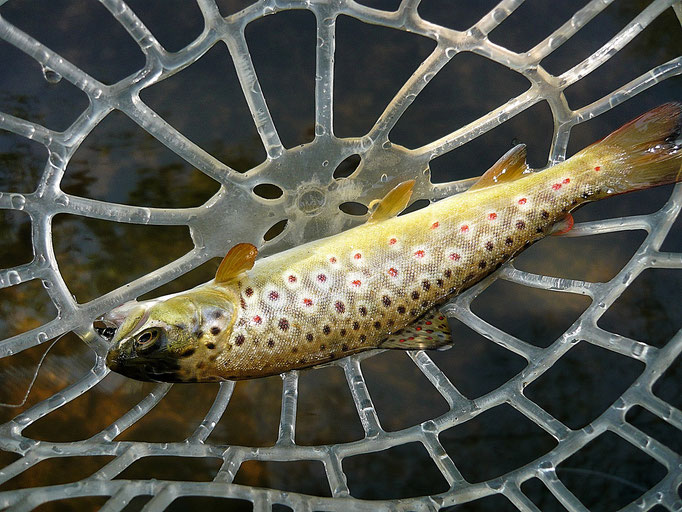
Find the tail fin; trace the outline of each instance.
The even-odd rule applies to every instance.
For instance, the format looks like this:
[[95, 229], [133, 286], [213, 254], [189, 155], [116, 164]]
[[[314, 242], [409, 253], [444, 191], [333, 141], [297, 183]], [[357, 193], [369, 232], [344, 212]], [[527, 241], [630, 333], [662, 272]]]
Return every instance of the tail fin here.
[[606, 181], [614, 193], [620, 193], [682, 181], [682, 103], [666, 103], [647, 112], [626, 124], [605, 138], [581, 151], [578, 155], [589, 160], [596, 170], [601, 170], [611, 178]]

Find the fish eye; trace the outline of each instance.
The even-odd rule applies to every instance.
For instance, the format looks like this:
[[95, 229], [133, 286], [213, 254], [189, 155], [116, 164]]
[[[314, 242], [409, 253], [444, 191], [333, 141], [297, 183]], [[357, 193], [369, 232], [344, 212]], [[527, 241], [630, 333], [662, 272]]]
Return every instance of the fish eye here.
[[160, 336], [160, 332], [159, 329], [153, 328], [144, 331], [136, 337], [134, 342], [136, 350], [140, 352], [144, 352], [149, 350], [153, 348]]

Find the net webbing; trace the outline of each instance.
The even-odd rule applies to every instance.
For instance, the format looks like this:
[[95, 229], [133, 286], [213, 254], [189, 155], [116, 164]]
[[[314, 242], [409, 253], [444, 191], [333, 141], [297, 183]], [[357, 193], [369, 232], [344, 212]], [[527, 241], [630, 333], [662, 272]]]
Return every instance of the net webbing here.
[[[40, 279], [59, 313], [57, 319], [0, 342], [0, 357], [7, 357], [73, 330], [97, 355], [94, 366], [73, 384], [24, 411], [0, 427], [0, 448], [22, 456], [0, 470], [2, 484], [47, 459], [101, 454], [115, 457], [94, 474], [71, 483], [0, 492], [0, 507], [26, 511], [50, 501], [83, 496], [109, 496], [102, 510], [120, 510], [135, 496], [153, 496], [144, 510], [162, 510], [181, 496], [219, 496], [252, 501], [255, 510], [271, 510], [275, 503], [303, 510], [432, 510], [501, 493], [520, 510], [539, 510], [520, 485], [536, 477], [568, 511], [582, 511], [586, 508], [557, 475], [557, 465], [609, 430], [665, 467], [665, 477], [644, 492], [631, 509], [648, 510], [658, 503], [670, 510], [681, 510], [682, 458], [672, 449], [626, 421], [626, 413], [636, 405], [682, 431], [682, 412], [652, 393], [653, 383], [670, 367], [682, 349], [682, 330], [660, 348], [604, 330], [596, 323], [644, 269], [682, 269], [682, 254], [659, 251], [682, 206], [682, 187], [677, 186], [667, 203], [655, 213], [577, 224], [570, 237], [643, 229], [648, 234], [636, 252], [614, 278], [604, 283], [558, 278], [521, 271], [510, 264], [447, 304], [446, 311], [498, 345], [526, 359], [526, 367], [500, 387], [474, 400], [465, 397], [425, 351], [410, 354], [411, 360], [446, 401], [449, 411], [435, 418], [391, 433], [383, 428], [359, 363], [372, 353], [336, 361], [343, 371], [365, 435], [360, 441], [307, 447], [296, 443], [298, 372], [284, 374], [278, 439], [272, 446], [258, 447], [219, 444], [207, 440], [229, 404], [235, 385], [223, 382], [208, 413], [185, 441], [164, 443], [115, 440], [163, 400], [171, 385], [161, 385], [101, 432], [86, 440], [65, 443], [31, 439], [22, 433], [28, 426], [93, 389], [108, 373], [103, 360], [108, 345], [93, 332], [92, 320], [119, 304], [158, 288], [214, 257], [221, 257], [235, 240], [260, 244], [274, 217], [289, 219], [285, 231], [261, 247], [263, 255], [278, 252], [322, 233], [341, 230], [357, 222], [357, 218], [324, 206], [315, 194], [326, 194], [330, 204], [343, 201], [342, 190], [320, 192], [315, 184], [328, 179], [338, 164], [351, 155], [361, 155], [361, 166], [350, 178], [364, 203], [388, 190], [387, 167], [394, 177], [414, 178], [414, 169], [426, 169], [430, 161], [461, 146], [543, 101], [550, 106], [555, 126], [547, 163], [564, 160], [572, 127], [605, 112], [662, 81], [682, 74], [682, 55], [656, 67], [600, 99], [575, 111], [568, 107], [563, 91], [605, 63], [669, 8], [682, 20], [682, 4], [667, 0], [654, 0], [594, 54], [555, 77], [541, 67], [540, 62], [572, 37], [612, 2], [591, 0], [559, 28], [524, 54], [493, 44], [487, 36], [522, 4], [522, 0], [504, 0], [463, 33], [424, 20], [418, 11], [420, 0], [403, 0], [395, 13], [376, 9], [348, 0], [319, 1], [263, 0], [224, 18], [214, 0], [197, 0], [206, 27], [198, 38], [178, 52], [167, 52], [125, 1], [99, 0], [144, 52], [144, 68], [113, 85], [103, 84], [40, 42], [39, 34], [28, 35], [0, 17], [0, 37], [38, 62], [49, 75], [68, 81], [88, 95], [89, 105], [68, 129], [61, 132], [0, 112], [0, 128], [42, 144], [49, 152], [37, 190], [23, 194], [10, 190], [0, 192], [0, 209], [25, 211], [32, 220], [34, 259], [30, 263], [0, 271], [0, 286], [9, 287]], [[167, 209], [108, 203], [64, 193], [59, 186], [72, 156], [96, 126], [114, 111], [120, 111], [190, 164], [221, 184], [220, 190], [204, 207]], [[141, 100], [140, 91], [190, 66], [215, 45], [223, 43], [227, 48], [268, 159], [244, 176], [193, 143]], [[51, 220], [58, 212], [122, 223], [189, 226], [195, 247], [182, 257], [120, 288], [83, 304], [77, 302], [58, 268], [53, 249]], [[431, 38], [438, 44], [405, 83], [366, 135], [337, 139], [333, 132], [335, 28], [339, 15]], [[314, 141], [299, 148], [284, 148], [255, 71], [245, 36], [245, 27], [256, 19], [292, 9], [304, 9], [314, 13], [317, 29]], [[465, 126], [412, 151], [390, 143], [389, 132], [431, 79], [460, 52], [473, 52], [523, 75], [531, 84], [527, 90]], [[523, 391], [577, 345], [586, 342], [644, 363], [644, 371], [615, 402], [585, 428], [573, 430], [526, 396]], [[468, 483], [441, 442], [438, 434], [505, 403], [550, 434], [558, 443], [548, 453], [493, 480]], [[472, 312], [471, 302], [498, 278], [528, 287], [587, 296], [592, 302], [576, 321], [547, 348], [538, 348], [492, 325]], [[371, 502], [360, 500], [350, 490], [342, 461], [351, 456], [371, 453], [414, 442], [422, 444], [450, 487], [439, 495]], [[331, 498], [233, 484], [242, 462], [249, 461], [320, 461], [325, 467]], [[211, 482], [114, 479], [142, 457], [166, 456], [219, 458], [223, 462]], [[432, 201], [467, 189], [470, 180], [432, 184], [427, 173], [419, 174], [416, 197]], [[276, 174], [284, 199], [275, 205], [250, 192], [255, 185]], [[233, 223], [216, 233], [214, 219], [235, 217], [248, 210], [250, 223]], [[309, 208], [321, 208], [312, 217]]]

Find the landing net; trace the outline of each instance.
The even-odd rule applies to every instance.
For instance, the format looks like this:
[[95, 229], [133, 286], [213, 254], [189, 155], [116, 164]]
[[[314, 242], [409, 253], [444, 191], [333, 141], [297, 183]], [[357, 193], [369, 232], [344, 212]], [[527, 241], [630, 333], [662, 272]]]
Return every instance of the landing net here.
[[[205, 25], [199, 37], [177, 52], [168, 52], [125, 1], [99, 0], [139, 47], [146, 61], [141, 69], [111, 86], [99, 81], [41, 42], [41, 34], [28, 34], [0, 17], [0, 38], [40, 63], [48, 80], [66, 80], [88, 95], [89, 105], [65, 131], [59, 132], [7, 113], [0, 113], [0, 129], [44, 145], [48, 155], [35, 191], [2, 190], [0, 208], [30, 215], [33, 261], [0, 271], [0, 286], [11, 289], [33, 280], [41, 282], [58, 312], [56, 319], [0, 342], [0, 357], [7, 358], [73, 330], [95, 355], [94, 362], [75, 382], [31, 406], [0, 427], [0, 449], [19, 455], [0, 470], [0, 483], [6, 483], [48, 460], [108, 455], [100, 470], [65, 483], [0, 491], [0, 508], [29, 510], [51, 501], [96, 496], [105, 498], [102, 510], [122, 510], [134, 497], [149, 496], [143, 510], [162, 510], [185, 496], [232, 498], [252, 503], [254, 510], [441, 510], [457, 504], [497, 498], [521, 511], [541, 510], [537, 491], [570, 511], [587, 511], [577, 489], [567, 486], [558, 466], [609, 435], [665, 468], [656, 484], [643, 486], [627, 510], [681, 510], [682, 459], [675, 449], [626, 420], [627, 412], [640, 408], [681, 436], [682, 411], [653, 392], [654, 385], [672, 366], [682, 350], [682, 330], [658, 346], [610, 332], [597, 323], [645, 269], [669, 269], [682, 273], [682, 253], [660, 250], [682, 207], [682, 187], [677, 186], [662, 208], [654, 213], [578, 223], [570, 237], [641, 230], [647, 233], [633, 256], [606, 282], [561, 278], [518, 270], [512, 262], [447, 305], [445, 311], [496, 345], [526, 360], [522, 369], [502, 384], [474, 399], [465, 396], [426, 351], [405, 355], [447, 404], [446, 413], [390, 432], [383, 426], [363, 371], [365, 360], [384, 357], [385, 353], [347, 357], [334, 364], [341, 369], [364, 433], [360, 440], [330, 444], [303, 445], [296, 442], [299, 391], [299, 372], [284, 374], [277, 442], [264, 447], [215, 442], [209, 438], [219, 422], [227, 422], [235, 383], [222, 383], [209, 410], [186, 439], [178, 442], [147, 442], [116, 439], [161, 404], [172, 386], [161, 384], [102, 431], [84, 440], [65, 442], [33, 438], [23, 432], [33, 424], [88, 393], [109, 374], [104, 361], [108, 344], [92, 330], [92, 320], [118, 305], [152, 291], [216, 257], [222, 257], [235, 242], [251, 242], [261, 247], [261, 254], [271, 254], [362, 222], [362, 217], [339, 210], [339, 205], [351, 201], [366, 205], [401, 180], [417, 178], [416, 198], [432, 201], [466, 190], [472, 180], [432, 183], [428, 163], [490, 131], [541, 102], [549, 106], [554, 124], [547, 164], [564, 160], [573, 128], [682, 73], [682, 55], [661, 64], [578, 110], [570, 109], [563, 91], [601, 68], [659, 17], [673, 13], [682, 21], [682, 3], [665, 0], [654, 0], [633, 16], [608, 42], [571, 68], [552, 75], [540, 63], [567, 42], [611, 4], [610, 0], [592, 0], [531, 49], [518, 53], [493, 42], [487, 37], [522, 5], [522, 0], [503, 0], [466, 30], [458, 31], [422, 18], [420, 0], [403, 0], [387, 11], [350, 0], [309, 1], [262, 0], [224, 17], [214, 0], [197, 0]], [[60, 187], [72, 157], [100, 122], [115, 112], [122, 113], [192, 166], [222, 185], [219, 191], [201, 207], [162, 208], [116, 204], [65, 193]], [[266, 154], [266, 160], [245, 174], [236, 171], [180, 133], [142, 100], [139, 93], [192, 65], [217, 44], [228, 48], [246, 102]], [[54, 253], [51, 223], [56, 214], [69, 214], [119, 223], [189, 227], [194, 247], [178, 259], [91, 301], [79, 304], [61, 273]], [[340, 16], [422, 36], [435, 42], [435, 47], [407, 80], [366, 133], [339, 139], [334, 133], [335, 27]], [[277, 16], [291, 10], [307, 10], [315, 16], [317, 36], [314, 95], [314, 139], [301, 147], [285, 148], [271, 114], [245, 38], [246, 26], [267, 15]], [[460, 128], [415, 149], [400, 147], [388, 136], [398, 121], [433, 79], [454, 58], [466, 52], [481, 56], [527, 78], [528, 89]], [[585, 427], [572, 428], [526, 395], [526, 389], [579, 347], [595, 346], [642, 363], [642, 370], [622, 394]], [[553, 438], [554, 448], [495, 477], [473, 482], [463, 475], [456, 453], [443, 441], [448, 431], [506, 406]], [[547, 347], [537, 347], [489, 323], [472, 311], [471, 303], [491, 285], [504, 281], [531, 288], [589, 297], [589, 306]], [[348, 460], [416, 443], [426, 454], [419, 464], [432, 464], [445, 483], [444, 489], [431, 495], [367, 500], [348, 482]], [[234, 483], [235, 475], [250, 461], [312, 461], [325, 471], [329, 491], [322, 495]], [[207, 481], [178, 481], [117, 477], [137, 461], [164, 456], [218, 459], [219, 467]], [[339, 164], [355, 154], [361, 159], [358, 168], [335, 187], [333, 173]], [[274, 184], [282, 196], [269, 200], [252, 191], [258, 184]], [[266, 232], [286, 218], [284, 230], [264, 242]], [[247, 211], [248, 222], [227, 222], [215, 230], [217, 219], [242, 219]], [[462, 343], [445, 355], [455, 358], [468, 349]], [[11, 372], [2, 377], [4, 387], [11, 380]]]

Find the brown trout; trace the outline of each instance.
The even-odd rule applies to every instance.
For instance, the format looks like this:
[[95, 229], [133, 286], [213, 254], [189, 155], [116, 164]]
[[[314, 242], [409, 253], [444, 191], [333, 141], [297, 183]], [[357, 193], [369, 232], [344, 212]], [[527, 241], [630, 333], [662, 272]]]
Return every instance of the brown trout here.
[[237, 244], [225, 257], [214, 280], [182, 293], [148, 301], [128, 303], [103, 316], [97, 330], [112, 337], [106, 364], [114, 371], [136, 379], [172, 382], [209, 382], [260, 377], [316, 365], [367, 349], [433, 349], [451, 343], [447, 320], [436, 308], [450, 297], [473, 285], [531, 244], [554, 231], [567, 231], [572, 224], [571, 211], [584, 203], [627, 192], [682, 180], [682, 105], [670, 103], [650, 111], [562, 163], [537, 173], [527, 169], [524, 146], [517, 146], [501, 158], [470, 190], [400, 217], [396, 216], [409, 203], [413, 180], [396, 186], [378, 205], [365, 225], [255, 261], [258, 251], [251, 244]]

